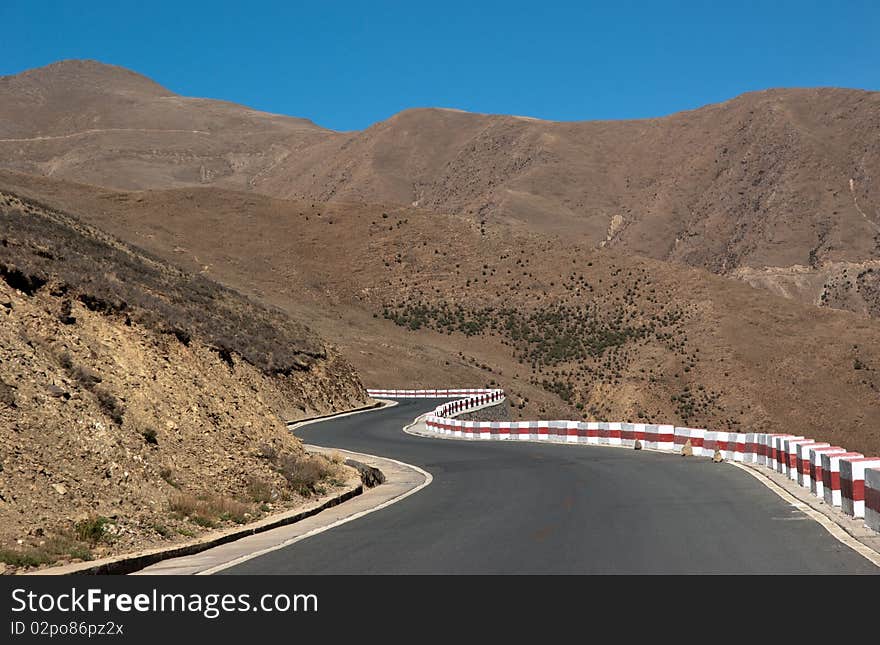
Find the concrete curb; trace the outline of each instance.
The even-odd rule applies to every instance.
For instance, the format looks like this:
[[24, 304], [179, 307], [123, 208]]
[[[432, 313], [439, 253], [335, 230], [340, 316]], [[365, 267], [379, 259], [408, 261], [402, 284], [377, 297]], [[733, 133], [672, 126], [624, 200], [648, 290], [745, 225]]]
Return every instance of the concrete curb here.
[[729, 462], [734, 466], [749, 473], [787, 502], [803, 512], [826, 529], [834, 537], [862, 555], [880, 568], [880, 535], [865, 527], [862, 521], [846, 515], [838, 508], [831, 506], [820, 500], [807, 489], [783, 475], [752, 464]]

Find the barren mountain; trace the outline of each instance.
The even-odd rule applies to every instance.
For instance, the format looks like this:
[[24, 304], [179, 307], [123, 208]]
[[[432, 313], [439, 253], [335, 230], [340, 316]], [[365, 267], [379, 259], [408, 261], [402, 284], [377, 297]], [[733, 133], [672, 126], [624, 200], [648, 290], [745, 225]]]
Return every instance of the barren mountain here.
[[305, 454], [298, 440], [287, 431], [284, 421], [361, 405], [368, 400], [357, 376], [336, 350], [303, 325], [200, 276], [190, 275], [73, 217], [8, 191], [0, 191], [0, 544], [0, 568], [44, 565], [59, 560], [82, 559], [184, 540], [212, 528], [248, 522], [277, 509], [293, 507], [354, 474], [338, 465]]
[[180, 97], [133, 72], [92, 62], [68, 61], [0, 79], [0, 166], [117, 188], [165, 188], [189, 185], [214, 185], [249, 189], [277, 197], [420, 206], [442, 214], [458, 214], [482, 223], [483, 228], [505, 227], [575, 238], [588, 247], [602, 246], [705, 268], [814, 304], [844, 308], [871, 315], [880, 314], [880, 185], [880, 93], [832, 88], [769, 90], [663, 118], [627, 121], [561, 123], [439, 109], [410, 109], [360, 132], [336, 133], [302, 120], [266, 114], [223, 102]]
[[367, 383], [393, 387], [502, 384], [512, 396], [516, 418], [578, 418], [665, 422], [717, 429], [792, 431], [839, 442], [851, 449], [880, 452], [880, 322], [847, 312], [819, 310], [701, 270], [606, 249], [591, 249], [538, 234], [481, 228], [464, 216], [441, 216], [422, 208], [285, 200], [209, 188], [123, 193], [4, 173], [0, 182], [64, 208], [157, 254], [295, 314], [340, 346]]
[[246, 187], [250, 180], [302, 146], [329, 133], [307, 120], [264, 113], [226, 102], [179, 96], [137, 73], [118, 67], [91, 61], [70, 60], [0, 79], [0, 158], [3, 166], [26, 172], [69, 178], [88, 183], [124, 188], [167, 187], [208, 183]]

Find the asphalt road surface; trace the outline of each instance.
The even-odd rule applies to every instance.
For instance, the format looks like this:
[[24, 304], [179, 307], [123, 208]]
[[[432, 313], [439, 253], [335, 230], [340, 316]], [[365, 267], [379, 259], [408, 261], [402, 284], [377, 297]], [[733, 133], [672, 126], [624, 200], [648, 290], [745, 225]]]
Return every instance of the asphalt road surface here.
[[412, 573], [461, 574], [470, 573], [634, 574], [643, 573], [879, 573], [878, 568], [831, 536], [824, 528], [785, 502], [750, 475], [728, 465], [675, 455], [600, 447], [532, 443], [456, 441], [415, 437], [402, 432], [402, 427], [438, 404], [439, 400], [402, 400], [398, 406], [309, 425], [295, 432], [309, 443], [384, 456], [422, 467], [434, 476], [433, 483], [412, 496], [377, 512], [221, 572], [225, 574], [385, 574]]

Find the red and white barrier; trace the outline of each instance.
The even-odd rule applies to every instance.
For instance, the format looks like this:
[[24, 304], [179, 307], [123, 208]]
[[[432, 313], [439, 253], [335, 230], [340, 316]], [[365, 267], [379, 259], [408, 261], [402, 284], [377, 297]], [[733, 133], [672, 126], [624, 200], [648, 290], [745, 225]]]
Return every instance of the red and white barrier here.
[[776, 472], [786, 475], [788, 475], [789, 465], [790, 463], [788, 445], [789, 441], [799, 439], [804, 439], [804, 436], [786, 435], [777, 435], [774, 440], [774, 456], [776, 467]]
[[786, 435], [775, 433], [767, 434], [765, 436], [766, 453], [765, 466], [770, 469], [775, 471], [778, 467], [777, 458], [776, 440], [778, 437], [791, 436], [793, 435]]
[[644, 424], [645, 439], [644, 442], [646, 448], [668, 451], [674, 450], [674, 426], [670, 425], [662, 425]]
[[759, 435], [756, 433], [747, 433], [743, 435], [744, 437], [744, 444], [743, 457], [742, 461], [745, 463], [757, 463], [757, 453], [758, 455], [757, 440]]
[[874, 468], [868, 468], [865, 472], [865, 526], [879, 533], [880, 533], [880, 469]]
[[803, 488], [811, 489], [811, 477], [812, 470], [811, 465], [810, 450], [814, 448], [819, 448], [830, 447], [830, 443], [812, 442], [799, 443], [796, 448], [797, 452], [797, 481]]
[[[714, 454], [714, 450], [718, 450], [723, 458], [727, 460], [743, 462], [746, 449], [746, 435], [739, 433], [720, 431], [709, 433], [708, 430], [706, 434], [707, 440], [704, 444], [704, 455]], [[711, 445], [707, 445], [710, 433], [712, 436], [711, 439]]]
[[797, 439], [791, 438], [786, 438], [784, 442], [787, 460], [787, 473], [790, 479], [794, 481], [798, 481], [798, 446], [806, 444], [816, 443], [813, 439], [801, 438]]
[[810, 455], [811, 469], [810, 478], [811, 476], [811, 492], [820, 499], [824, 499], [824, 483], [822, 454], [842, 454], [847, 452], [846, 449], [838, 446], [830, 446], [826, 448], [817, 448], [811, 447], [809, 451]]
[[847, 452], [844, 448], [787, 433], [738, 433], [662, 425], [636, 423], [560, 421], [484, 422], [459, 420], [454, 417], [465, 412], [502, 402], [506, 396], [501, 389], [453, 389], [391, 390], [371, 389], [367, 392], [375, 398], [445, 398], [453, 400], [442, 403], [425, 417], [426, 430], [440, 435], [475, 440], [520, 440], [632, 447], [638, 440], [645, 448], [678, 452], [690, 440], [694, 456], [712, 456], [717, 449], [725, 459], [762, 465], [788, 476], [829, 504], [840, 507], [849, 515], [865, 518], [865, 525], [880, 533], [880, 458], [866, 458], [857, 452]]
[[841, 506], [840, 469], [840, 460], [844, 458], [859, 457], [863, 457], [862, 454], [854, 452], [846, 452], [844, 453], [822, 453], [822, 460], [823, 492], [824, 500], [827, 504], [835, 506]]
[[[639, 433], [636, 429], [636, 424], [628, 423], [621, 423], [621, 444], [627, 447], [633, 447], [638, 439], [644, 440], [644, 432]], [[636, 435], [642, 434], [640, 438]]]
[[755, 433], [754, 464], [765, 466], [768, 458], [767, 433]]
[[564, 438], [567, 443], [577, 443], [581, 441], [581, 432], [582, 426], [585, 431], [586, 425], [587, 424], [574, 421], [564, 421], [564, 432]]
[[865, 468], [880, 468], [880, 458], [873, 457], [843, 457], [840, 462], [841, 508], [843, 512], [855, 518], [863, 518], [865, 514]]
[[690, 441], [694, 456], [701, 456], [704, 454], [703, 449], [706, 431], [705, 429], [699, 429], [683, 427], [675, 427], [674, 432], [674, 441], [675, 449], [680, 451], [688, 441]]

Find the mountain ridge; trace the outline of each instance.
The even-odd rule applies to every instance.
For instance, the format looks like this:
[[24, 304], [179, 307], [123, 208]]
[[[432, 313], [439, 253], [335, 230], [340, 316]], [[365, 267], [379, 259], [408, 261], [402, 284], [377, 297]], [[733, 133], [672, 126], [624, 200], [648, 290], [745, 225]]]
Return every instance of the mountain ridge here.
[[[763, 286], [807, 302], [819, 302], [877, 316], [880, 273], [868, 270], [880, 255], [880, 145], [880, 92], [839, 88], [774, 88], [746, 93], [729, 100], [666, 116], [640, 120], [555, 122], [504, 115], [486, 115], [447, 108], [411, 108], [360, 131], [335, 132], [289, 117], [270, 115], [218, 101], [171, 96], [127, 98], [128, 104], [105, 100], [87, 89], [76, 101], [61, 100], [64, 90], [38, 111], [19, 95], [20, 110], [0, 86], [0, 168], [123, 190], [139, 190], [207, 186], [255, 192], [278, 198], [418, 206], [443, 216], [462, 215], [485, 229], [502, 228], [577, 240], [587, 248], [603, 247], [698, 267]], [[25, 141], [5, 134], [13, 125], [24, 134], [70, 132], [74, 126], [84, 134]], [[102, 64], [68, 62], [49, 69], [50, 75], [85, 66], [100, 77]], [[791, 280], [792, 268], [809, 267], [810, 280]], [[843, 278], [842, 265], [857, 267], [858, 283]], [[108, 78], [130, 78], [115, 67]]]

